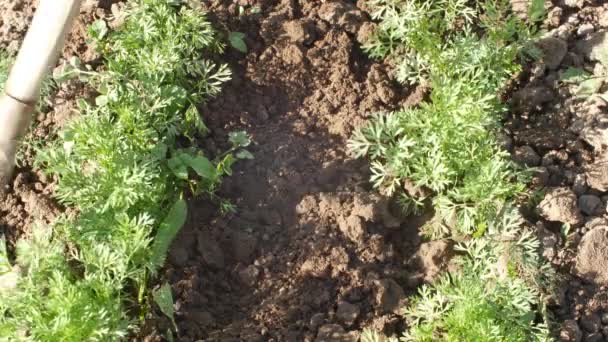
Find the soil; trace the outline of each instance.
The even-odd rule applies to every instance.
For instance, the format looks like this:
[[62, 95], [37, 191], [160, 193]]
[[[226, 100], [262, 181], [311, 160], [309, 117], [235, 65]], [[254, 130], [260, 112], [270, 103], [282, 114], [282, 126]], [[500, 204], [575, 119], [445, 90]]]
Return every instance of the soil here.
[[[417, 104], [425, 94], [425, 89], [403, 89], [390, 78], [387, 65], [367, 59], [360, 46], [373, 29], [369, 14], [352, 2], [300, 3], [293, 1], [239, 1], [246, 13], [238, 15], [238, 5], [228, 0], [201, 3], [220, 32], [245, 32], [248, 52], [244, 54], [231, 48], [220, 59], [228, 63], [235, 74], [220, 97], [199, 107], [212, 134], [200, 146], [213, 155], [227, 149], [227, 132], [245, 130], [252, 136], [254, 160], [237, 163], [232, 177], [226, 178], [219, 194], [236, 205], [236, 213], [222, 216], [208, 200], [190, 200], [188, 222], [173, 245], [163, 277], [173, 286], [179, 341], [209, 340], [357, 340], [360, 328], [368, 327], [391, 334], [403, 329], [404, 322], [398, 311], [421, 283], [430, 281], [446, 266], [452, 245], [444, 241], [423, 242], [417, 231], [426, 218], [410, 219], [399, 218], [390, 201], [371, 190], [367, 162], [350, 158], [345, 145], [354, 128], [364, 123], [369, 114]], [[6, 236], [10, 247], [36, 224], [47, 224], [65, 210], [52, 199], [54, 182], [32, 166], [33, 148], [25, 146], [22, 161], [16, 172], [15, 182], [0, 204], [0, 232]], [[75, 114], [75, 99], [89, 96], [90, 90], [82, 83], [72, 82], [55, 89], [38, 114], [27, 141], [38, 138], [49, 139]], [[97, 18], [110, 19], [117, 9], [114, 1], [84, 1], [83, 8], [63, 52], [63, 60], [76, 56], [95, 67], [101, 62], [93, 47], [86, 44], [86, 27]], [[37, 0], [0, 1], [0, 48], [16, 53], [37, 5]], [[160, 312], [152, 312], [140, 336], [145, 340], [161, 340], [170, 323]]]
[[562, 74], [570, 67], [582, 68], [597, 77], [608, 76], [608, 59], [602, 59], [601, 51], [608, 51], [608, 6], [599, 1], [553, 1], [545, 25], [549, 33], [538, 45], [547, 55], [542, 61], [531, 65], [520, 77], [520, 89], [513, 94], [511, 112], [506, 123], [506, 145], [510, 147], [517, 162], [538, 168], [532, 187], [542, 195], [537, 211], [527, 214], [529, 220], [536, 224], [542, 244], [542, 253], [554, 266], [558, 273], [557, 294], [548, 301], [549, 307], [557, 322], [556, 334], [560, 341], [608, 341], [608, 285], [607, 210], [608, 194], [606, 164], [608, 140], [608, 99], [598, 96], [608, 90], [606, 82], [590, 96], [576, 96], [576, 85], [561, 82]]
[[[226, 179], [219, 194], [236, 205], [236, 214], [221, 216], [205, 201], [191, 201], [190, 218], [173, 245], [164, 277], [174, 290], [179, 339], [183, 341], [250, 341], [357, 340], [361, 328], [370, 327], [390, 334], [403, 329], [404, 322], [398, 311], [420, 283], [432, 280], [448, 260], [450, 245], [444, 241], [422, 242], [417, 229], [425, 218], [405, 220], [396, 216], [389, 200], [371, 191], [367, 162], [348, 157], [346, 142], [355, 127], [364, 123], [368, 114], [416, 104], [425, 93], [420, 89], [404, 89], [389, 78], [387, 66], [367, 59], [359, 46], [372, 27], [369, 14], [351, 2], [301, 2], [285, 0], [280, 2], [239, 2], [247, 11], [239, 17], [237, 4], [230, 1], [205, 2], [203, 6], [216, 26], [226, 30], [246, 33], [247, 54], [229, 48], [225, 57], [235, 75], [218, 98], [200, 108], [211, 133], [203, 147], [214, 154], [226, 149], [227, 132], [245, 130], [252, 136], [254, 160], [241, 162], [235, 167], [233, 176]], [[157, 334], [166, 332], [170, 323], [160, 314], [151, 319], [143, 332], [147, 340], [161, 340]], [[262, 10], [258, 13], [248, 13], [253, 4]]]

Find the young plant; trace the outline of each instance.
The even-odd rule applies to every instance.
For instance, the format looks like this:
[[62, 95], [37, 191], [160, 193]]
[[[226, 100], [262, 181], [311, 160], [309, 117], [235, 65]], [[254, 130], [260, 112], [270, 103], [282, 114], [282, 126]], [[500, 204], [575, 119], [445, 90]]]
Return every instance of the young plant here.
[[170, 243], [185, 221], [188, 209], [183, 197], [188, 186], [196, 186], [196, 193], [214, 198], [213, 192], [236, 158], [231, 152], [244, 153], [239, 146], [215, 161], [187, 145], [203, 137], [205, 128], [194, 105], [218, 94], [222, 83], [230, 77], [228, 69], [205, 58], [209, 53], [219, 53], [223, 47], [204, 15], [183, 5], [181, 1], [138, 0], [131, 3], [125, 23], [117, 31], [109, 32], [104, 24], [96, 23], [90, 30], [105, 58], [106, 66], [103, 72], [97, 73], [83, 67], [75, 59], [58, 76], [87, 78], [100, 93], [95, 105], [80, 101], [81, 115], [60, 131], [58, 139], [38, 152], [37, 165], [57, 179], [56, 196], [61, 203], [72, 209], [51, 227], [36, 227], [33, 240], [20, 241], [17, 251], [19, 275], [16, 289], [0, 293], [0, 335], [11, 340], [75, 341], [105, 341], [125, 339], [136, 326], [129, 313], [138, 308], [145, 310], [154, 296], [147, 291], [148, 281], [163, 265]]
[[551, 268], [537, 253], [539, 242], [531, 231], [521, 231], [522, 220], [515, 209], [506, 207], [502, 214], [488, 224], [486, 235], [483, 239], [475, 239], [457, 246], [465, 255], [456, 260], [459, 266], [459, 271], [444, 276], [430, 286], [425, 285], [420, 289], [419, 294], [404, 312], [412, 328], [404, 335], [404, 341], [545, 341], [549, 339], [546, 317], [540, 316], [537, 311], [543, 312], [543, 293], [538, 290], [549, 285], [553, 272]]
[[[396, 78], [405, 83], [418, 82], [427, 84], [431, 90], [430, 99], [415, 108], [407, 108], [390, 114], [375, 114], [371, 123], [356, 132], [348, 145], [357, 157], [367, 156], [371, 159], [372, 183], [388, 195], [412, 196], [403, 189], [406, 182], [430, 191], [437, 218], [427, 226], [425, 231], [430, 237], [469, 235], [476, 233], [487, 218], [493, 216], [504, 201], [514, 198], [524, 190], [523, 182], [528, 176], [512, 163], [507, 152], [501, 149], [495, 135], [504, 107], [497, 96], [507, 80], [520, 69], [517, 60], [532, 34], [528, 26], [511, 13], [507, 1], [493, 0], [472, 3], [464, 0], [422, 1], [413, 0], [401, 1], [376, 0], [375, 18], [382, 20], [374, 38], [365, 48], [373, 57], [386, 57], [394, 62]], [[419, 197], [403, 203], [420, 202]]]

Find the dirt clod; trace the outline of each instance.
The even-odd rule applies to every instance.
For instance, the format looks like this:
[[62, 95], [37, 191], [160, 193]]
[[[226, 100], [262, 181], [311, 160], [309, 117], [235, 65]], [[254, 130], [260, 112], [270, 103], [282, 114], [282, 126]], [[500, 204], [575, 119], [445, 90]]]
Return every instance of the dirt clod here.
[[580, 224], [582, 221], [582, 216], [578, 207], [577, 206], [577, 199], [573, 191], [567, 188], [553, 188], [547, 192], [539, 206], [539, 210], [542, 217], [549, 221], [565, 222], [574, 225]]
[[346, 326], [350, 326], [354, 324], [360, 314], [360, 310], [358, 306], [344, 301], [338, 303], [336, 314], [337, 319]]
[[339, 325], [335, 324], [328, 324], [319, 328], [315, 342], [354, 342], [357, 340], [352, 338], [354, 337], [345, 332], [344, 328]]
[[581, 326], [586, 332], [591, 333], [595, 333], [599, 331], [602, 325], [601, 320], [599, 316], [595, 314], [589, 314], [581, 318], [580, 323]]
[[218, 268], [223, 268], [225, 264], [224, 261], [224, 254], [222, 250], [215, 240], [209, 237], [205, 236], [201, 234], [198, 238], [198, 250], [201, 255], [204, 262], [208, 265], [212, 267]]
[[525, 166], [533, 167], [535, 166], [539, 166], [541, 162], [541, 158], [534, 149], [529, 146], [522, 146], [520, 147], [516, 147], [514, 151], [514, 157], [513, 155], [514, 160]]
[[382, 279], [374, 282], [375, 287], [374, 291], [375, 295], [374, 295], [377, 308], [378, 308], [381, 313], [390, 313], [388, 312], [398, 313], [401, 307], [402, 301], [405, 297], [403, 289], [392, 279]]
[[601, 200], [598, 196], [592, 195], [581, 195], [578, 200], [578, 205], [581, 211], [585, 214], [590, 216], [593, 215], [601, 215], [604, 210], [603, 205]]
[[581, 241], [576, 259], [576, 271], [579, 276], [590, 283], [602, 285], [608, 285], [608, 227], [597, 227], [591, 230], [584, 235]]
[[580, 342], [583, 336], [582, 332], [575, 320], [568, 320], [563, 322], [561, 327], [560, 334], [560, 340], [566, 342]]
[[588, 185], [592, 188], [599, 191], [604, 192], [608, 191], [608, 160], [599, 160], [594, 163], [587, 168], [586, 175]]
[[604, 63], [608, 62], [608, 53], [605, 51], [608, 51], [608, 31], [599, 31], [594, 33], [587, 38], [582, 40], [579, 40], [576, 44], [576, 51], [591, 61], [604, 62]]
[[549, 70], [554, 70], [559, 67], [567, 52], [567, 42], [561, 39], [553, 37], [547, 37], [540, 40], [537, 44], [543, 53], [543, 61]]

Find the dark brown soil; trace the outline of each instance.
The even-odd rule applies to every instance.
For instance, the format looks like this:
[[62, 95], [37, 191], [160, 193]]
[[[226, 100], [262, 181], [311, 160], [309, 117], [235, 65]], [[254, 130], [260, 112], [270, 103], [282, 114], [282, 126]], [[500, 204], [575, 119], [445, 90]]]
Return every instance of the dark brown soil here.
[[[385, 66], [367, 59], [361, 51], [359, 42], [368, 34], [371, 24], [368, 14], [347, 1], [319, 3], [288, 1], [241, 2], [246, 14], [239, 16], [237, 5], [230, 1], [203, 2], [218, 28], [246, 33], [247, 55], [230, 48], [225, 56], [234, 72], [233, 79], [218, 98], [200, 109], [212, 133], [205, 143], [206, 150], [216, 153], [225, 149], [228, 131], [245, 130], [252, 136], [254, 160], [238, 163], [232, 177], [225, 179], [220, 195], [236, 204], [236, 213], [222, 217], [206, 201], [191, 201], [189, 221], [173, 245], [164, 277], [173, 286], [179, 336], [181, 341], [285, 341], [322, 340], [332, 331], [334, 339], [356, 340], [359, 329], [369, 327], [389, 333], [402, 329], [404, 322], [398, 311], [418, 285], [433, 278], [446, 260], [449, 245], [442, 241], [423, 244], [416, 229], [420, 222], [398, 218], [390, 209], [390, 202], [370, 190], [367, 162], [349, 159], [345, 145], [354, 127], [361, 124], [370, 113], [397, 108], [406, 103], [415, 104], [423, 94], [415, 89], [402, 90], [389, 77]], [[164, 334], [170, 323], [159, 314], [143, 332], [155, 340], [152, 328]], [[248, 14], [251, 5], [260, 6], [261, 13]]]
[[[545, 39], [539, 44], [547, 54], [544, 61], [534, 64], [522, 77], [521, 89], [513, 94], [513, 110], [506, 124], [508, 136], [507, 145], [511, 146], [515, 159], [529, 166], [539, 167], [532, 186], [541, 193], [541, 201], [535, 213], [528, 213], [529, 219], [537, 224], [543, 254], [558, 270], [557, 295], [549, 300], [549, 306], [556, 319], [556, 335], [563, 341], [608, 341], [608, 267], [608, 250], [602, 242], [606, 242], [608, 190], [605, 186], [608, 175], [605, 166], [608, 141], [607, 119], [608, 103], [597, 95], [582, 97], [574, 96], [575, 86], [560, 81], [561, 76], [568, 67], [582, 68], [597, 76], [608, 75], [608, 65], [602, 65], [592, 51], [603, 45], [604, 51], [608, 51], [608, 44], [600, 39], [608, 31], [608, 6], [599, 1], [553, 1], [546, 24], [551, 38]], [[606, 93], [607, 82], [597, 94]]]

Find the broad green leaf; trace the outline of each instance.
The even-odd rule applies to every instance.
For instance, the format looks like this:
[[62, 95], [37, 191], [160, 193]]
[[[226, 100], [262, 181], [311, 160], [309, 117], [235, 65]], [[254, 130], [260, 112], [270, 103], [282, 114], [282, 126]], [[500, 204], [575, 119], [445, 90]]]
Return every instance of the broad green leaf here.
[[216, 178], [216, 170], [214, 165], [206, 158], [202, 156], [198, 156], [191, 158], [189, 162], [189, 166], [200, 176], [207, 179], [212, 180]]
[[230, 45], [237, 50], [243, 53], [247, 53], [248, 49], [246, 44], [244, 40], [245, 36], [245, 34], [240, 32], [230, 32], [228, 37]]
[[103, 20], [99, 19], [94, 22], [89, 28], [89, 34], [94, 38], [98, 40], [102, 39], [105, 37], [108, 32], [108, 28], [106, 22]]
[[581, 82], [576, 91], [575, 95], [582, 97], [587, 97], [592, 95], [599, 91], [602, 85], [604, 78], [593, 77]]
[[153, 297], [155, 302], [163, 313], [170, 319], [176, 329], [177, 327], [174, 318], [174, 307], [173, 309], [174, 302], [172, 294], [171, 287], [168, 283], [164, 283], [161, 287], [154, 291], [153, 292]]
[[236, 132], [230, 132], [229, 135], [229, 140], [235, 148], [238, 147], [246, 147], [250, 145], [251, 141], [250, 137], [248, 136], [246, 132], [242, 131], [238, 131]]
[[184, 153], [179, 153], [168, 160], [168, 165], [176, 177], [183, 180], [188, 180], [188, 161], [184, 159], [184, 155], [188, 155]]
[[592, 75], [583, 69], [579, 68], [569, 67], [568, 69], [561, 74], [560, 79], [562, 82], [569, 83], [579, 83], [587, 79]]
[[163, 266], [167, 254], [171, 243], [186, 221], [187, 215], [187, 204], [183, 199], [179, 199], [175, 203], [159, 227], [152, 247], [151, 264], [153, 267], [152, 271], [154, 272]]
[[235, 156], [239, 159], [254, 159], [254, 156], [249, 151], [245, 150], [240, 150], [242, 151], [237, 152]]

